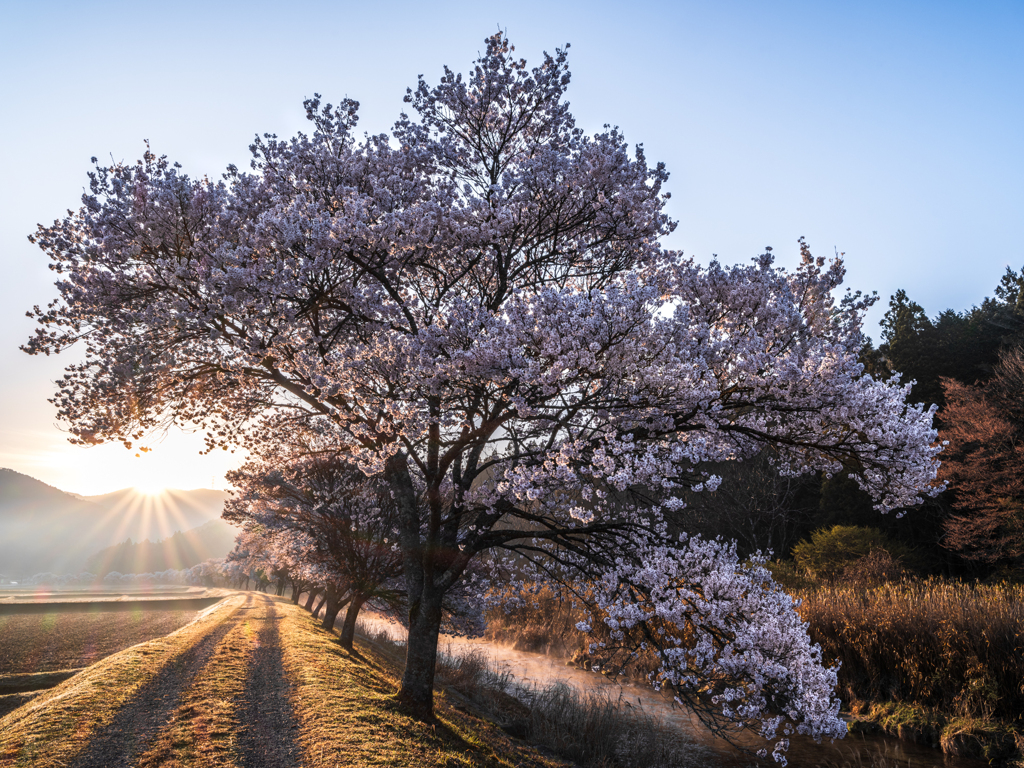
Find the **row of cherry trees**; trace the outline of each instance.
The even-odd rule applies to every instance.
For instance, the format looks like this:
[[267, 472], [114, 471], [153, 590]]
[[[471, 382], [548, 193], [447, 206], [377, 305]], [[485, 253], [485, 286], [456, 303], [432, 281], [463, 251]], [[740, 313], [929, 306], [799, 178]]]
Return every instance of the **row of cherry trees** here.
[[[352, 650], [357, 618], [362, 607], [370, 602], [376, 611], [404, 623], [408, 615], [397, 506], [381, 479], [364, 475], [353, 463], [328, 426], [315, 419], [300, 426], [279, 424], [278, 442], [227, 476], [237, 490], [227, 503], [223, 516], [243, 529], [228, 560], [241, 564], [246, 572], [260, 574], [281, 596], [288, 586], [294, 603], [306, 592], [306, 605], [317, 617], [323, 608], [322, 627], [332, 629], [341, 610], [346, 610], [340, 637], [341, 646]], [[458, 584], [446, 593], [443, 609], [446, 632], [478, 634], [484, 629], [483, 608], [494, 600], [476, 599], [473, 583], [481, 576], [479, 567], [469, 567]]]
[[233, 557], [274, 575], [280, 595], [289, 581], [295, 603], [301, 593], [308, 592], [308, 608], [319, 595], [324, 610], [323, 627], [332, 628], [341, 609], [346, 609], [341, 638], [342, 646], [351, 649], [360, 608], [371, 599], [379, 610], [399, 611], [403, 605], [402, 559], [398, 543], [397, 510], [383, 483], [362, 473], [331, 440], [331, 431], [314, 423], [299, 431], [292, 425], [280, 425], [279, 442], [266, 446], [264, 453], [228, 475], [238, 492], [227, 504], [223, 517], [243, 527]]
[[[872, 301], [855, 292], [838, 297], [844, 266], [814, 258], [804, 243], [796, 270], [778, 268], [770, 252], [745, 265], [701, 264], [660, 244], [675, 225], [665, 213], [667, 172], [611, 127], [590, 136], [577, 126], [563, 97], [570, 78], [563, 49], [531, 70], [499, 33], [465, 76], [447, 70], [436, 87], [419, 80], [390, 134], [356, 137], [357, 103], [306, 102], [312, 133], [256, 139], [249, 173], [231, 166], [222, 181], [188, 178], [177, 165], [148, 151], [138, 163], [95, 168], [81, 208], [33, 236], [58, 274], [59, 299], [33, 313], [40, 325], [26, 351], [45, 354], [83, 344], [85, 359], [68, 367], [54, 401], [77, 443], [120, 440], [130, 446], [176, 423], [198, 426], [213, 448], [244, 446], [255, 459], [232, 478], [243, 490], [227, 514], [270, 541], [299, 578], [341, 585], [334, 602], [377, 599], [404, 604], [408, 654], [397, 702], [418, 717], [431, 718], [438, 635], [445, 615], [469, 615], [541, 582], [576, 591], [609, 628], [654, 650], [661, 662], [651, 681], [775, 739], [780, 760], [790, 732], [841, 737], [834, 673], [810, 642], [792, 604], [757, 560], [741, 563], [728, 545], [668, 533], [664, 516], [683, 505], [682, 495], [718, 487], [709, 463], [742, 461], [772, 447], [775, 470], [785, 476], [816, 472], [848, 474], [884, 510], [911, 506], [934, 489], [938, 454], [930, 411], [906, 404], [907, 388], [863, 375], [861, 318]], [[368, 563], [376, 579], [360, 585]]]

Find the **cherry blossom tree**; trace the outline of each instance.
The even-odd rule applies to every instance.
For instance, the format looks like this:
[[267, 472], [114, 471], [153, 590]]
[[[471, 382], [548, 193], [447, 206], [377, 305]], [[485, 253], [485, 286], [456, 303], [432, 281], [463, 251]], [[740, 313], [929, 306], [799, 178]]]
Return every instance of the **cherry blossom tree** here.
[[236, 535], [235, 545], [226, 559], [236, 573], [241, 572], [246, 575], [246, 589], [250, 579], [254, 582], [257, 591], [265, 591], [274, 581], [273, 573], [288, 568], [288, 553], [283, 551], [279, 544], [275, 542], [258, 526], [247, 526]]
[[[137, 164], [95, 168], [82, 208], [34, 235], [58, 274], [59, 300], [33, 313], [41, 325], [26, 351], [50, 354], [82, 341], [86, 359], [68, 368], [53, 402], [79, 443], [121, 440], [130, 446], [175, 422], [200, 426], [213, 447], [275, 443], [267, 413], [328, 420], [361, 472], [384, 483], [396, 507], [409, 608], [407, 658], [399, 700], [411, 713], [431, 717], [434, 664], [445, 596], [481, 552], [496, 578], [608, 579], [631, 588], [608, 587], [608, 610], [626, 595], [645, 605], [660, 605], [690, 577], [685, 553], [706, 544], [666, 543], [663, 512], [680, 506], [680, 492], [718, 487], [707, 462], [740, 460], [771, 446], [780, 474], [848, 472], [883, 511], [915, 504], [930, 490], [937, 464], [931, 411], [906, 404], [907, 387], [861, 375], [861, 317], [873, 301], [854, 292], [837, 297], [845, 268], [813, 257], [804, 243], [794, 272], [778, 268], [770, 251], [746, 265], [700, 264], [659, 244], [675, 225], [664, 212], [666, 172], [612, 127], [590, 136], [576, 125], [563, 96], [570, 78], [563, 49], [530, 70], [499, 33], [465, 77], [448, 70], [435, 88], [420, 80], [390, 135], [355, 136], [358, 104], [306, 102], [313, 133], [255, 140], [251, 173], [230, 167], [223, 180], [193, 179], [149, 150]], [[759, 591], [774, 596], [748, 602], [750, 628], [704, 654], [677, 654], [661, 675], [667, 684], [686, 687], [732, 664], [740, 644], [753, 644], [790, 672], [757, 679], [772, 688], [724, 710], [740, 720], [783, 718], [817, 737], [839, 732], [829, 678], [796, 619], [784, 621], [785, 602], [761, 575], [744, 577], [726, 556], [708, 566], [721, 588], [707, 591], [709, 622], [725, 593]]]

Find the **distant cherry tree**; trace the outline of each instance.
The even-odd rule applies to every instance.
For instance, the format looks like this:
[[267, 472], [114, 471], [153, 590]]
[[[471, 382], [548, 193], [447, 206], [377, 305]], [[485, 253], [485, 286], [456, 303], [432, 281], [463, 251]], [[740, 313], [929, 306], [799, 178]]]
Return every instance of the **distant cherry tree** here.
[[264, 531], [278, 556], [295, 562], [289, 570], [311, 580], [316, 572], [327, 593], [324, 627], [331, 628], [342, 606], [347, 608], [340, 639], [342, 646], [351, 650], [358, 614], [365, 603], [375, 600], [379, 606], [396, 605], [404, 599], [401, 552], [398, 543], [398, 511], [383, 482], [369, 478], [321, 440], [317, 442], [285, 443], [247, 462], [241, 469], [228, 473], [228, 479], [238, 490], [225, 506], [224, 519]]
[[501, 585], [539, 579], [598, 583], [601, 614], [623, 626], [657, 622], [648, 611], [693, 622], [717, 639], [709, 646], [700, 631], [670, 633], [658, 679], [680, 691], [711, 690], [723, 715], [755, 726], [768, 738], [793, 729], [819, 737], [845, 733], [828, 673], [795, 615], [763, 570], [744, 571], [729, 554], [699, 540], [668, 541], [662, 515], [682, 504], [680, 494], [718, 487], [707, 463], [743, 459], [771, 446], [780, 474], [849, 472], [883, 511], [915, 504], [930, 490], [937, 464], [931, 411], [906, 404], [907, 387], [861, 375], [862, 315], [873, 301], [856, 293], [836, 297], [845, 268], [813, 257], [805, 244], [794, 272], [777, 267], [770, 252], [743, 266], [702, 265], [659, 244], [675, 226], [665, 213], [667, 172], [611, 127], [590, 136], [577, 126], [562, 96], [570, 80], [564, 49], [529, 70], [501, 34], [492, 37], [467, 77], [447, 70], [435, 88], [420, 79], [390, 135], [356, 136], [357, 102], [305, 102], [312, 133], [256, 139], [250, 173], [231, 167], [221, 181], [188, 178], [177, 165], [148, 151], [138, 163], [95, 168], [82, 208], [34, 235], [58, 274], [59, 300], [34, 312], [40, 326], [26, 351], [49, 354], [82, 342], [85, 360], [68, 368], [53, 401], [77, 442], [137, 441], [174, 423], [199, 425], [212, 447], [275, 443], [268, 414], [328, 419], [361, 472], [384, 483], [396, 507], [409, 611], [407, 657], [398, 701], [410, 712], [431, 718], [434, 668], [445, 597], [481, 553], [492, 578], [480, 580], [480, 599]]

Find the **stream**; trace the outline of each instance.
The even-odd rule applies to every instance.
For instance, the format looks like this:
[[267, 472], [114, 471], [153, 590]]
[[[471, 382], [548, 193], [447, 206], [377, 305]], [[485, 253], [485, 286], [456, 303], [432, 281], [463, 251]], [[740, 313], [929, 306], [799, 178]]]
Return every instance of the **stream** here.
[[[510, 672], [520, 684], [541, 688], [562, 682], [584, 691], [604, 691], [613, 699], [621, 698], [631, 703], [635, 701], [648, 713], [663, 723], [676, 725], [694, 746], [696, 752], [694, 765], [703, 768], [742, 768], [774, 765], [771, 760], [759, 761], [709, 732], [691, 712], [649, 687], [607, 678], [601, 674], [566, 665], [564, 660], [543, 654], [514, 650], [509, 646], [485, 640], [441, 636], [439, 643], [439, 651], [453, 656], [472, 650], [484, 654], [498, 670]], [[903, 768], [982, 768], [987, 762], [945, 755], [941, 750], [886, 736], [851, 734], [841, 741], [817, 743], [806, 737], [793, 737], [787, 756], [790, 766], [804, 767], [831, 765], [870, 768], [879, 755], [886, 755], [885, 765]], [[396, 641], [404, 641], [405, 629], [373, 614], [363, 614], [358, 621], [363, 629], [372, 632], [384, 630]], [[753, 735], [741, 735], [739, 741], [751, 751], [771, 745]]]

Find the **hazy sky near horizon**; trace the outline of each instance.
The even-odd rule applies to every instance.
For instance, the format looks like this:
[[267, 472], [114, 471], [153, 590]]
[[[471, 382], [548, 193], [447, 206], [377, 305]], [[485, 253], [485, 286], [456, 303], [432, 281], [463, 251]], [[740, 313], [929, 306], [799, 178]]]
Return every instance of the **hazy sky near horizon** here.
[[131, 485], [222, 488], [235, 456], [200, 457], [198, 436], [173, 433], [140, 458], [118, 446], [83, 448], [69, 445], [55, 423], [52, 383], [76, 354], [34, 359], [17, 350], [34, 328], [24, 311], [55, 296], [45, 257], [25, 236], [79, 204], [91, 157], [132, 161], [141, 155], [145, 140], [196, 176], [218, 176], [230, 162], [245, 167], [253, 134], [304, 131], [303, 99], [318, 91], [330, 102], [347, 95], [362, 102], [360, 128], [373, 133], [387, 131], [403, 108], [402, 95], [420, 73], [435, 83], [445, 64], [463, 73], [499, 25], [530, 63], [568, 42], [573, 80], [567, 95], [580, 126], [591, 133], [613, 123], [671, 171], [669, 213], [680, 222], [668, 244], [704, 260], [745, 261], [771, 244], [783, 265], [795, 264], [797, 237], [806, 236], [816, 254], [846, 253], [849, 286], [883, 296], [868, 320], [873, 337], [888, 297], [902, 287], [933, 316], [947, 307], [962, 310], [990, 295], [1005, 267], [1024, 265], [1024, 2], [684, 2], [474, 2], [373, 4], [342, 2], [20, 2], [0, 0], [0, 100], [5, 118], [0, 124], [0, 320], [0, 463], [69, 491], [93, 494]]

